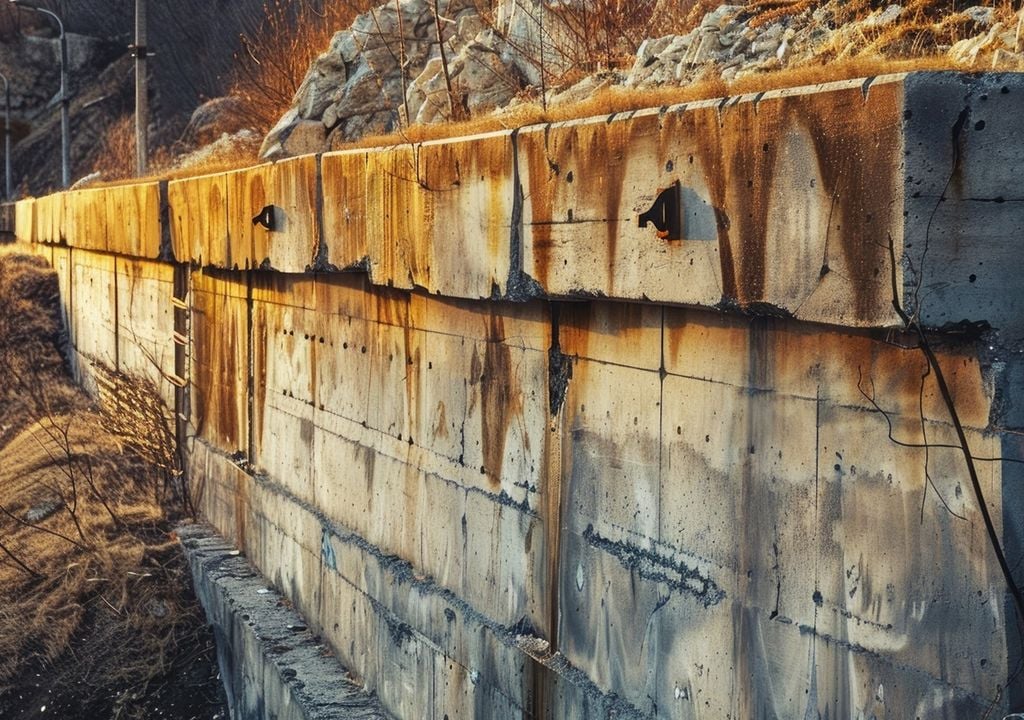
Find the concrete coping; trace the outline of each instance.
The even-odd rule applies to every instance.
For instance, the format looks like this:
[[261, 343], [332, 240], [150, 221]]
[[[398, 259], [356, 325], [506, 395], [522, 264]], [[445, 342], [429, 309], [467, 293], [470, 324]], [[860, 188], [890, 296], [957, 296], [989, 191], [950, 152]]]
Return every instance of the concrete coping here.
[[[1024, 111], [1022, 74], [927, 72], [823, 83], [403, 145], [345, 150], [171, 181], [160, 204], [168, 206], [170, 242], [176, 260], [217, 268], [295, 272], [367, 271], [371, 283], [466, 299], [605, 298], [771, 314], [840, 326], [886, 328], [901, 325], [894, 302], [932, 327], [975, 325], [995, 327], [1010, 339], [1024, 338], [1024, 273], [1016, 272], [1016, 238], [1024, 227], [1024, 204], [1010, 196], [1024, 151], [1015, 122]], [[115, 211], [111, 202], [85, 209], [95, 196], [80, 190], [16, 204], [14, 225], [18, 240], [88, 245], [93, 226], [103, 227], [103, 251], [131, 255], [160, 245], [121, 237], [103, 217]], [[128, 224], [142, 232], [161, 232], [158, 218]], [[161, 213], [156, 203], [137, 203], [139, 213]]]

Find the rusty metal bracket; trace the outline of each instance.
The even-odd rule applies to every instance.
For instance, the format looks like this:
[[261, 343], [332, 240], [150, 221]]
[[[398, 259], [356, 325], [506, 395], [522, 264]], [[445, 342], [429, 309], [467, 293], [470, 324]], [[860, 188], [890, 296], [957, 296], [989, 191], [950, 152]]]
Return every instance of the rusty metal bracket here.
[[274, 231], [276, 226], [275, 220], [276, 218], [275, 207], [272, 205], [267, 205], [251, 220], [253, 225], [260, 225], [270, 231]]
[[639, 215], [638, 222], [639, 227], [644, 228], [650, 223], [654, 225], [657, 230], [658, 238], [666, 240], [682, 240], [681, 188], [680, 183], [677, 179], [671, 186], [660, 191], [650, 209]]

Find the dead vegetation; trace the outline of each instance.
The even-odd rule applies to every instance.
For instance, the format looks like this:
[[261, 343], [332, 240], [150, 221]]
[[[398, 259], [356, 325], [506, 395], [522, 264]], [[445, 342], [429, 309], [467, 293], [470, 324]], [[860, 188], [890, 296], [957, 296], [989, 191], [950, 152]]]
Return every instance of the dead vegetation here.
[[[955, 70], [971, 70], [955, 63], [946, 52], [951, 45], [979, 31], [960, 11], [967, 5], [944, 0], [908, 0], [898, 22], [860, 29], [854, 34], [835, 33], [811, 58], [775, 71], [744, 76], [727, 82], [710, 70], [691, 83], [653, 88], [635, 88], [610, 84], [583, 101], [552, 105], [535, 92], [502, 112], [435, 125], [405, 127], [399, 133], [365, 137], [340, 149], [419, 142], [481, 132], [515, 129], [524, 126], [744, 94], [901, 72]], [[378, 3], [374, 0], [348, 0], [344, 2], [267, 0], [263, 17], [245, 30], [233, 73], [227, 80], [230, 95], [242, 98], [246, 124], [264, 134], [287, 110], [311, 62], [327, 47], [334, 32], [350, 25], [355, 15]], [[707, 11], [721, 4], [718, 0], [686, 0], [676, 4], [661, 0], [597, 0], [585, 3], [554, 3], [553, 10], [571, 31], [559, 62], [537, 58], [539, 66], [572, 68], [547, 80], [564, 87], [592, 72], [627, 66], [644, 38], [686, 33], [694, 28]], [[818, 12], [832, 28], [840, 28], [889, 7], [889, 0], [749, 0], [742, 12], [753, 27]], [[241, 143], [186, 167], [173, 167], [171, 153], [155, 158], [148, 178], [175, 178], [232, 170], [252, 165], [256, 160], [253, 145]], [[132, 175], [133, 142], [128, 115], [108, 132], [101, 183], [123, 182]], [[993, 22], [1012, 28], [1018, 3], [998, 0], [980, 5], [993, 8]], [[494, 0], [478, 0], [482, 14], [493, 22]]]
[[180, 515], [182, 495], [169, 432], [151, 390], [139, 381], [115, 376], [122, 405], [108, 408], [96, 406], [73, 385], [60, 352], [63, 343], [56, 277], [41, 259], [6, 254], [0, 262], [0, 372], [6, 379], [0, 409], [0, 694], [0, 717], [15, 717], [25, 692], [26, 675], [39, 674], [53, 699], [74, 698], [73, 717], [147, 717], [142, 699], [150, 682], [175, 673], [198, 643], [207, 660], [213, 655], [201, 615], [188, 593], [189, 583], [177, 543], [169, 531], [168, 516]]

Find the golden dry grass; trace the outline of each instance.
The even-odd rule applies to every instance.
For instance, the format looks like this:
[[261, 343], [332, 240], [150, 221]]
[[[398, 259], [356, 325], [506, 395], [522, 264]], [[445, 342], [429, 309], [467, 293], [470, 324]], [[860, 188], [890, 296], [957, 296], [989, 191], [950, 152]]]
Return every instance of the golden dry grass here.
[[188, 583], [176, 543], [167, 530], [168, 479], [174, 468], [167, 431], [150, 393], [140, 382], [115, 377], [129, 392], [124, 406], [108, 409], [93, 404], [71, 381], [59, 351], [62, 341], [56, 274], [40, 258], [3, 254], [0, 260], [0, 373], [5, 379], [0, 401], [0, 698], [30, 670], [45, 669], [56, 698], [64, 691], [88, 698], [93, 688], [99, 697], [114, 687], [136, 687], [163, 672], [174, 647], [199, 620], [194, 606], [184, 604], [182, 590]]

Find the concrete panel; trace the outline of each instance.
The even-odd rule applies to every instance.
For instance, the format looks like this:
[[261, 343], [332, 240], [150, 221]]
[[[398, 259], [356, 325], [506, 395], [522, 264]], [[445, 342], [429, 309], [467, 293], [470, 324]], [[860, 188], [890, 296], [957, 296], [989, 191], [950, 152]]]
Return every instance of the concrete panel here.
[[367, 232], [368, 210], [366, 178], [368, 158], [371, 152], [364, 149], [325, 154], [321, 157], [323, 204], [323, 235], [326, 265], [337, 270], [369, 268], [370, 240]]
[[[240, 265], [228, 242], [228, 215], [226, 174], [213, 174], [168, 182], [168, 194], [171, 240], [174, 257], [178, 262], [189, 262], [200, 265], [212, 265], [218, 267], [234, 267]], [[243, 261], [240, 266], [244, 267], [244, 256], [248, 253], [247, 249], [240, 249]]]
[[311, 277], [254, 274], [252, 329], [253, 355], [253, 441], [251, 462], [262, 472], [267, 473], [305, 501], [313, 500], [313, 416], [316, 400], [316, 358], [318, 343], [314, 283]]
[[[527, 129], [518, 135], [518, 155], [524, 194], [524, 269], [551, 295], [593, 295], [709, 306], [773, 307], [801, 319], [856, 326], [893, 324], [888, 249], [875, 240], [888, 231], [899, 239], [902, 227], [900, 167], [902, 88], [899, 82], [878, 80], [865, 98], [860, 83], [839, 83], [801, 92], [769, 93], [723, 102], [710, 102]], [[660, 239], [654, 226], [639, 227], [638, 217], [677, 182], [682, 239]]]
[[86, 372], [88, 363], [97, 361], [110, 369], [118, 368], [118, 344], [117, 339], [118, 321], [118, 295], [116, 287], [115, 260], [114, 256], [81, 250], [71, 252], [72, 268], [71, 305], [75, 310], [72, 315], [71, 330], [73, 346], [88, 361], [81, 369]]
[[905, 122], [906, 246], [907, 272], [904, 302], [911, 311], [916, 310], [926, 324], [938, 327], [962, 321], [983, 321], [1003, 331], [1003, 341], [1017, 343], [1024, 337], [1024, 280], [1019, 269], [1019, 238], [1024, 222], [1024, 205], [1017, 189], [1017, 170], [1024, 159], [1017, 120], [1024, 111], [1024, 81], [1018, 73], [966, 75], [951, 73], [922, 73], [906, 76]]
[[510, 271], [512, 212], [514, 194], [512, 145], [509, 132], [367, 151], [354, 151], [324, 155], [324, 217], [328, 262], [336, 268], [351, 267], [368, 256], [371, 277], [374, 284], [406, 288], [418, 287], [450, 297], [481, 298], [504, 295]]
[[15, 241], [19, 243], [30, 243], [35, 241], [35, 235], [34, 231], [35, 223], [35, 199], [29, 198], [20, 200], [15, 203], [15, 222], [14, 227]]
[[657, 372], [586, 361], [575, 363], [566, 401], [565, 431], [570, 435], [563, 445], [563, 498], [561, 550], [558, 578], [559, 607], [558, 648], [602, 689], [612, 689], [647, 711], [652, 677], [643, 653], [651, 647], [646, 631], [650, 617], [666, 591], [655, 583], [645, 583], [631, 571], [649, 541], [659, 538], [659, 472], [660, 378]]
[[240, 452], [247, 455], [249, 446], [249, 319], [248, 286], [243, 275], [209, 271], [192, 273], [191, 308], [192, 346], [191, 369], [192, 396], [191, 421], [195, 434], [227, 454]]
[[[54, 244], [61, 244], [66, 239], [65, 199], [66, 193], [56, 193], [35, 199], [34, 206], [35, 219], [33, 241], [41, 243]], [[101, 211], [93, 219], [100, 231], [100, 236], [105, 237], [104, 225], [106, 221], [105, 215]]]
[[[875, 409], [872, 399], [885, 411], [894, 411], [905, 402], [917, 401], [925, 419], [948, 422], [948, 411], [915, 338], [893, 336], [893, 342], [881, 342], [867, 334], [831, 331], [782, 319], [760, 318], [745, 323], [733, 317], [696, 310], [665, 308], [664, 360], [666, 373], [760, 391], [771, 391], [803, 398], [826, 400], [846, 406]], [[940, 348], [936, 353], [963, 424], [981, 430], [989, 426], [993, 401], [980, 359], [967, 348]]]
[[170, 264], [118, 257], [116, 261], [117, 271], [118, 345], [119, 370], [147, 379], [154, 385], [167, 408], [174, 409], [175, 386], [171, 380], [175, 372], [174, 318], [171, 300], [174, 288], [174, 268]]
[[[114, 221], [107, 224], [107, 250], [120, 254], [153, 260], [160, 257], [162, 238], [161, 203], [161, 182], [148, 182], [105, 188], [105, 214]], [[79, 231], [71, 242], [90, 242], [90, 234]]]
[[[318, 158], [311, 155], [232, 172], [226, 174], [228, 225], [228, 252], [213, 254], [230, 259], [230, 266], [249, 269], [273, 269], [281, 272], [302, 273], [316, 263], [319, 254], [320, 230], [317, 214], [319, 189]], [[271, 208], [272, 221], [264, 224], [255, 221], [265, 208]]]

